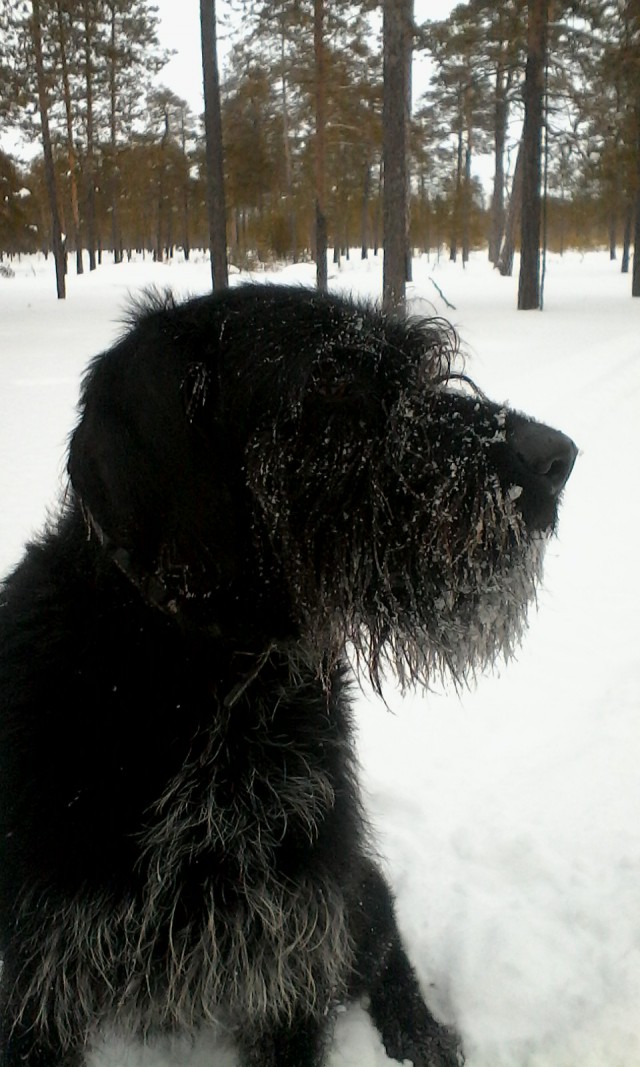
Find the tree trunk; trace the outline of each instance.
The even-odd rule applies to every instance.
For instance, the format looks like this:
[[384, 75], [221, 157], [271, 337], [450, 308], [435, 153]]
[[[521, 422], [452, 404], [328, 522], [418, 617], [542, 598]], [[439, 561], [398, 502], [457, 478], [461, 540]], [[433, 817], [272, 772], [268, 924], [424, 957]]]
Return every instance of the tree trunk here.
[[634, 234], [634, 249], [632, 273], [632, 297], [640, 297], [640, 97], [636, 104], [635, 114], [636, 124], [636, 178], [635, 201], [635, 218], [633, 230]]
[[405, 169], [405, 232], [406, 236], [405, 247], [405, 283], [413, 282], [413, 249], [411, 241], [411, 172], [410, 168], [411, 154], [412, 75], [413, 41], [414, 22], [413, 15], [413, 0], [409, 1], [405, 24], [406, 38], [404, 48], [405, 76], [404, 80], [405, 102], [405, 112], [404, 116], [406, 136], [405, 153], [406, 164]]
[[462, 260], [464, 265], [468, 262], [470, 253], [471, 231], [472, 190], [471, 177], [471, 165], [473, 146], [473, 117], [470, 86], [465, 89], [465, 104], [464, 108], [466, 135], [466, 142], [464, 156], [464, 168], [462, 214]]
[[[164, 213], [166, 193], [166, 147], [169, 136], [169, 117], [168, 112], [165, 108], [164, 115], [164, 129], [159, 148], [158, 182], [157, 191], [157, 202], [156, 235], [154, 261], [163, 262], [164, 258], [163, 246], [164, 238]], [[167, 246], [170, 240], [167, 236]]]
[[189, 165], [188, 163], [185, 118], [184, 109], [181, 112], [181, 145], [185, 168], [182, 195], [182, 209], [183, 221], [182, 225], [183, 233], [182, 241], [185, 261], [188, 261], [190, 257], [190, 199], [189, 195], [190, 183]]
[[523, 184], [522, 180], [523, 166], [523, 159], [522, 144], [520, 144], [517, 155], [512, 184], [511, 194], [501, 251], [498, 261], [497, 267], [501, 275], [511, 277], [513, 272], [513, 266], [517, 234], [519, 228], [521, 215]]
[[421, 224], [420, 231], [421, 250], [423, 255], [430, 256], [431, 238], [430, 213], [430, 207], [427, 189], [427, 182], [425, 172], [421, 171], [419, 180], [420, 190], [419, 196], [420, 210], [420, 220]]
[[523, 190], [521, 228], [521, 259], [518, 296], [518, 310], [539, 309], [541, 300], [540, 283], [541, 182], [542, 168], [542, 134], [544, 118], [544, 87], [549, 9], [550, 0], [532, 0], [528, 5], [528, 49], [524, 87], [524, 121], [522, 141], [523, 161]]
[[57, 293], [58, 299], [66, 298], [65, 275], [65, 257], [58, 204], [57, 187], [49, 123], [48, 104], [44, 68], [40, 0], [32, 0], [32, 30], [35, 58], [38, 100], [41, 123], [45, 177], [51, 220], [52, 243], [55, 266]]
[[116, 5], [114, 1], [110, 5], [110, 47], [108, 72], [109, 92], [109, 116], [111, 173], [110, 177], [111, 227], [111, 239], [114, 263], [119, 264], [121, 260], [118, 209], [119, 179], [118, 170], [117, 125], [116, 64]]
[[468, 134], [468, 139], [465, 151], [465, 163], [463, 189], [462, 222], [462, 257], [463, 265], [468, 262], [470, 253], [471, 194], [472, 190], [471, 185], [471, 168], [472, 148], [471, 141], [472, 133], [470, 128]]
[[79, 208], [77, 177], [77, 159], [75, 151], [73, 128], [73, 115], [67, 55], [67, 43], [62, 6], [61, 0], [57, 0], [56, 7], [62, 78], [62, 83], [65, 112], [67, 140], [67, 154], [69, 169], [70, 194], [76, 257], [76, 273], [80, 276], [83, 272], [82, 241]]
[[327, 247], [328, 243], [326, 209], [326, 66], [324, 34], [324, 0], [314, 0], [314, 56], [315, 78], [315, 248], [317, 288], [322, 291], [327, 290], [328, 282]]
[[93, 89], [93, 67], [92, 63], [93, 43], [91, 38], [92, 26], [92, 20], [89, 0], [84, 0], [83, 7], [84, 33], [84, 63], [86, 106], [86, 127], [87, 155], [85, 168], [87, 197], [87, 239], [90, 271], [96, 270], [96, 248], [99, 242], [97, 234], [96, 217], [94, 142]]
[[362, 194], [360, 223], [361, 239], [361, 259], [364, 260], [368, 258], [369, 237], [369, 202], [371, 186], [371, 164], [367, 155], [364, 168]]
[[491, 225], [489, 245], [489, 260], [494, 264], [498, 263], [505, 225], [504, 188], [504, 157], [507, 133], [508, 115], [508, 105], [506, 83], [503, 70], [499, 65], [496, 75], [496, 88], [494, 118], [494, 135], [495, 165], [493, 181], [493, 191], [491, 209]]
[[297, 228], [293, 184], [293, 172], [291, 154], [288, 91], [285, 62], [286, 56], [285, 10], [283, 5], [281, 16], [281, 90], [283, 134], [283, 149], [285, 168], [285, 180], [287, 196], [287, 211], [288, 217], [290, 250], [294, 264], [298, 262], [297, 241]]
[[626, 208], [625, 215], [625, 221], [623, 241], [623, 253], [621, 263], [621, 273], [625, 274], [629, 272], [631, 239], [633, 227], [634, 215], [634, 205], [632, 201], [629, 201]]
[[215, 0], [200, 0], [200, 9], [205, 119], [207, 174], [207, 187], [212, 285], [213, 289], [225, 288], [228, 284], [226, 226], [226, 212], [224, 182], [222, 130], [219, 79], [217, 56]]
[[461, 204], [462, 198], [462, 179], [464, 150], [463, 137], [463, 128], [462, 117], [460, 117], [460, 123], [457, 136], [457, 146], [456, 179], [453, 200], [453, 207], [451, 219], [451, 227], [450, 250], [449, 258], [452, 263], [457, 261], [459, 234], [460, 228]]
[[382, 222], [382, 207], [384, 180], [383, 174], [384, 170], [383, 158], [381, 156], [377, 172], [377, 186], [373, 224], [373, 250], [374, 256], [378, 256], [380, 245], [380, 234]]
[[383, 148], [384, 170], [383, 209], [384, 252], [383, 271], [383, 306], [388, 310], [405, 305], [405, 297], [408, 251], [408, 82], [410, 76], [413, 11], [413, 0], [383, 0], [383, 59], [384, 77], [383, 100]]

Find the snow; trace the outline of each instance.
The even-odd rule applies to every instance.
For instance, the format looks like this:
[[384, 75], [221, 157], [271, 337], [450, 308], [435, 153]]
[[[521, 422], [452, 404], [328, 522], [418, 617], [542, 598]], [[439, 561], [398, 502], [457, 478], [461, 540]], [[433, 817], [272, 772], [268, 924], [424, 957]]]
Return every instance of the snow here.
[[[358, 701], [359, 746], [366, 800], [384, 863], [396, 891], [400, 925], [432, 1008], [460, 1030], [471, 1067], [637, 1067], [640, 1061], [640, 582], [637, 552], [640, 507], [636, 459], [640, 451], [640, 302], [630, 297], [630, 282], [603, 253], [549, 258], [544, 313], [515, 311], [517, 277], [502, 280], [478, 254], [464, 270], [443, 260], [416, 259], [410, 297], [415, 312], [450, 316], [464, 339], [468, 372], [492, 398], [509, 403], [569, 433], [582, 449], [565, 495], [558, 537], [550, 544], [539, 602], [519, 656], [462, 694], [437, 685], [431, 693], [404, 697], [389, 688], [388, 707], [365, 691]], [[68, 300], [56, 302], [52, 265], [34, 257], [13, 265], [15, 278], [0, 278], [0, 456], [0, 571], [18, 559], [24, 540], [42, 524], [47, 506], [54, 507], [63, 481], [65, 443], [73, 422], [79, 379], [88, 358], [115, 339], [126, 298], [145, 284], [170, 285], [181, 295], [209, 289], [209, 267], [201, 261], [163, 265], [134, 261], [68, 279]], [[93, 1056], [94, 1065], [232, 1067], [235, 1053], [206, 1036], [193, 1047], [124, 1048], [113, 1041]], [[382, 1067], [389, 1062], [364, 1010], [354, 1007], [339, 1015], [329, 1067]], [[331, 275], [334, 289], [375, 296], [380, 290], [380, 261], [353, 259]], [[285, 267], [278, 279], [313, 283], [314, 267]], [[447, 310], [432, 277], [456, 311]]]

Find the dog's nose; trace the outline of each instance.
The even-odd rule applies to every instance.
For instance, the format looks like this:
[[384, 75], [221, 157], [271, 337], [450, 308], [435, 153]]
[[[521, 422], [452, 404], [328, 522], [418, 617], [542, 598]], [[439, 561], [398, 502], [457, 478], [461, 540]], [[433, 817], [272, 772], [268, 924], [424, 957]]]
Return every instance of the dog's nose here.
[[552, 496], [557, 496], [565, 485], [572, 471], [578, 451], [577, 446], [568, 436], [543, 424], [523, 419], [509, 429], [507, 439], [519, 460], [529, 472], [533, 474]]

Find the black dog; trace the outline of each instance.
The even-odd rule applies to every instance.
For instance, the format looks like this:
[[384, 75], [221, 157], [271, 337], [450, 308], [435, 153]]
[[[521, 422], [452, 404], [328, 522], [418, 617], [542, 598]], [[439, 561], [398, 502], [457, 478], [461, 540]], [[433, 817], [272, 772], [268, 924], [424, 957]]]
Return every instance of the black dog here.
[[517, 643], [534, 593], [544, 545], [577, 450], [569, 438], [468, 391], [449, 368], [456, 340], [443, 323], [394, 321], [373, 309], [301, 289], [249, 286], [177, 305], [150, 297], [124, 340], [94, 362], [86, 379], [69, 458], [70, 490], [63, 516], [28, 553], [5, 585], [0, 612], [0, 933], [3, 958], [0, 1063], [6, 1067], [73, 1067], [99, 1032], [164, 1033], [221, 1025], [236, 1033], [244, 1066], [309, 1067], [322, 1064], [334, 1006], [343, 999], [364, 997], [390, 1056], [423, 1067], [453, 1067], [460, 1059], [457, 1040], [429, 1014], [397, 932], [391, 894], [372, 858], [354, 770], [345, 646], [378, 688], [386, 666], [406, 685], [445, 670], [458, 681]]

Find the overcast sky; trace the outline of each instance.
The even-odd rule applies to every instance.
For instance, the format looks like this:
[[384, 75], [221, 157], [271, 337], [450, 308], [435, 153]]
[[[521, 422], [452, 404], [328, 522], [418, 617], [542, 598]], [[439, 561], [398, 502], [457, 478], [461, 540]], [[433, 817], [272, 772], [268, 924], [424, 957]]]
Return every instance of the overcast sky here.
[[[154, 0], [161, 19], [159, 31], [162, 46], [175, 50], [175, 54], [160, 74], [160, 81], [188, 102], [194, 112], [199, 113], [203, 110], [199, 15], [199, 0], [184, 0], [178, 3], [174, 0]], [[446, 17], [455, 4], [455, 0], [414, 0], [414, 14], [417, 22]], [[220, 41], [220, 54], [224, 54], [224, 41]], [[219, 10], [224, 11], [225, 3], [218, 3]], [[420, 71], [416, 70], [415, 75], [419, 85]]]

